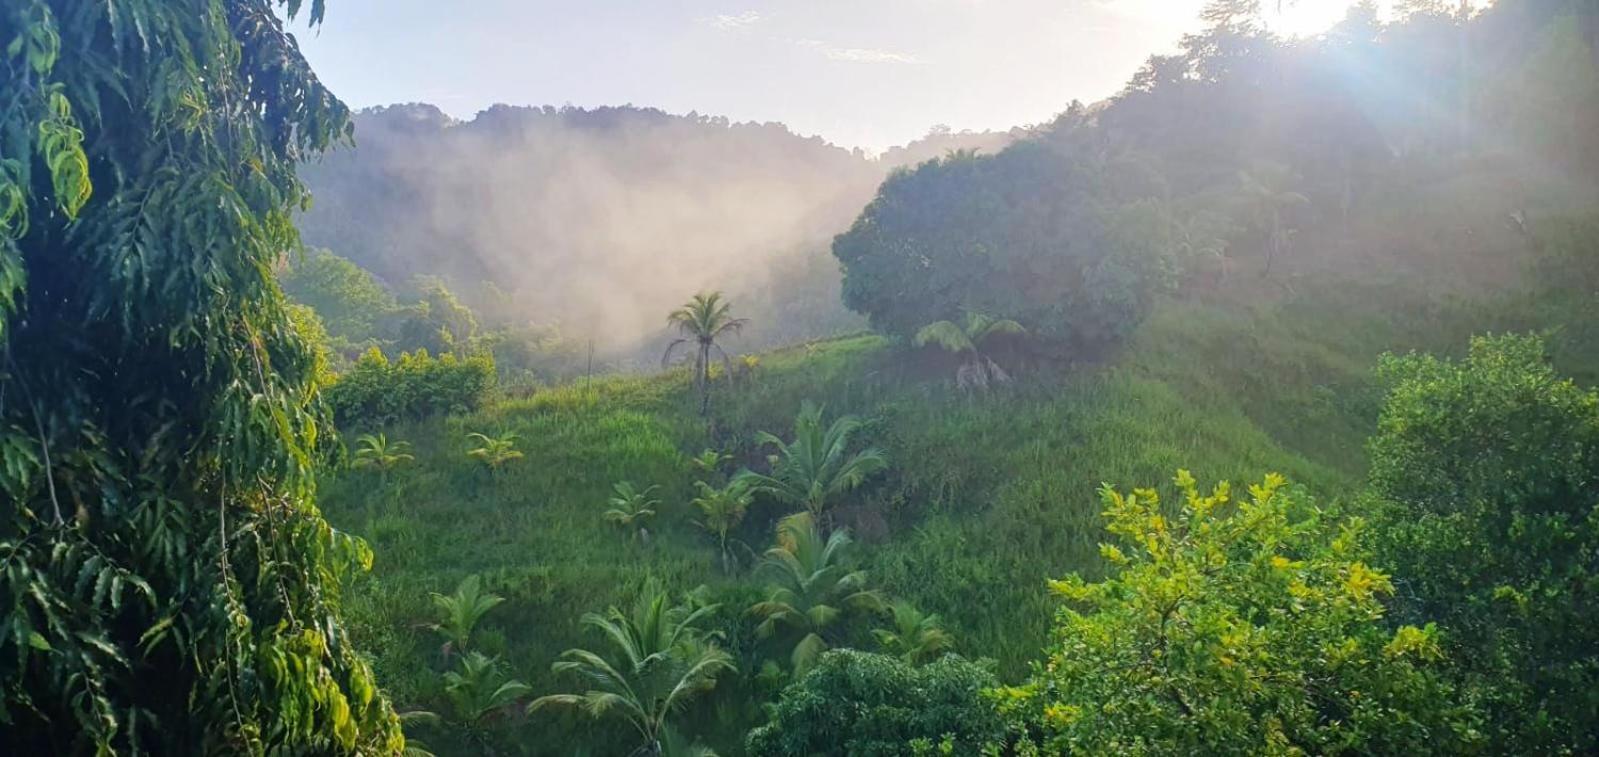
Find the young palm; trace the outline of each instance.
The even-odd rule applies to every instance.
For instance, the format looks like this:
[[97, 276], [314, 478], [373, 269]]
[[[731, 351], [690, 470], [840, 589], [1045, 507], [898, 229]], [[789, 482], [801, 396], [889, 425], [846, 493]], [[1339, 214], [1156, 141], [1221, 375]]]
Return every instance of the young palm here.
[[461, 657], [459, 670], [445, 673], [445, 689], [459, 721], [469, 726], [475, 725], [491, 714], [508, 706], [532, 690], [530, 686], [505, 674], [499, 660], [474, 651]]
[[715, 604], [692, 609], [671, 604], [669, 595], [652, 581], [629, 614], [612, 607], [605, 615], [585, 614], [581, 623], [600, 632], [609, 643], [611, 654], [607, 655], [584, 649], [568, 649], [551, 668], [556, 674], [573, 673], [586, 681], [585, 692], [544, 696], [529, 704], [530, 713], [549, 706], [574, 707], [596, 718], [614, 714], [626, 720], [637, 731], [643, 742], [637, 754], [660, 754], [670, 718], [695, 697], [714, 688], [718, 675], [736, 671], [732, 660], [697, 624], [718, 608]]
[[951, 321], [938, 321], [919, 330], [914, 339], [915, 347], [934, 345], [959, 357], [962, 361], [956, 372], [956, 384], [963, 389], [987, 389], [991, 384], [1008, 383], [1011, 379], [1001, 366], [985, 353], [984, 348], [996, 338], [1005, 335], [1026, 335], [1026, 329], [1015, 320], [1001, 319], [975, 311], [967, 311], [963, 323], [959, 325]]
[[707, 448], [698, 455], [691, 457], [690, 461], [695, 469], [706, 475], [714, 477], [721, 475], [722, 467], [733, 459], [732, 455], [722, 453], [714, 449]]
[[882, 612], [884, 604], [880, 593], [866, 588], [868, 574], [844, 566], [842, 551], [851, 543], [846, 531], [838, 529], [825, 539], [808, 511], [788, 516], [780, 521], [777, 530], [777, 544], [767, 552], [762, 567], [770, 578], [766, 600], [751, 607], [750, 612], [761, 619], [756, 632], [763, 638], [770, 638], [785, 629], [797, 639], [789, 657], [795, 676], [802, 675], [830, 645], [829, 637], [836, 635], [849, 614], [857, 612]]
[[856, 488], [871, 476], [887, 467], [886, 457], [878, 449], [870, 448], [849, 454], [850, 439], [864, 424], [854, 416], [842, 416], [824, 429], [822, 407], [806, 401], [796, 419], [793, 442], [786, 442], [764, 431], [757, 438], [762, 444], [775, 446], [778, 454], [772, 457], [772, 469], [769, 476], [746, 471], [737, 477], [754, 491], [766, 493], [788, 503], [803, 506], [817, 522], [827, 518], [827, 508], [840, 496]]
[[710, 368], [713, 349], [720, 355], [727, 376], [732, 376], [731, 360], [717, 341], [724, 336], [738, 333], [748, 323], [748, 319], [731, 317], [731, 304], [723, 299], [720, 292], [699, 293], [683, 306], [669, 314], [667, 323], [685, 335], [669, 344], [663, 356], [663, 366], [667, 363], [677, 347], [690, 344], [695, 346], [694, 382], [700, 396], [700, 413], [705, 414], [709, 409]]
[[942, 627], [941, 618], [936, 614], [923, 613], [908, 602], [897, 601], [890, 608], [891, 628], [873, 630], [873, 634], [886, 653], [898, 656], [908, 664], [919, 665], [934, 660], [953, 647], [953, 638]]
[[1295, 207], [1310, 203], [1306, 196], [1289, 188], [1294, 179], [1292, 172], [1285, 167], [1273, 164], [1264, 164], [1251, 171], [1239, 172], [1244, 194], [1253, 202], [1258, 221], [1266, 238], [1266, 264], [1262, 275], [1269, 275], [1274, 261], [1278, 256], [1287, 252], [1296, 230], [1287, 225], [1286, 212]]
[[656, 515], [656, 509], [660, 503], [652, 496], [659, 486], [651, 486], [641, 491], [636, 489], [632, 482], [624, 481], [613, 485], [614, 495], [607, 500], [611, 507], [603, 513], [603, 518], [623, 529], [631, 539], [647, 543], [650, 536], [646, 527], [649, 520]]
[[462, 580], [452, 595], [432, 593], [431, 598], [440, 615], [440, 621], [431, 627], [446, 639], [445, 653], [466, 652], [470, 647], [472, 633], [478, 623], [486, 613], [504, 601], [502, 597], [483, 591], [480, 576], [472, 575]]
[[721, 488], [716, 488], [703, 481], [696, 482], [700, 495], [691, 501], [700, 510], [704, 519], [697, 522], [708, 532], [717, 538], [724, 571], [731, 572], [732, 563], [727, 541], [728, 535], [743, 519], [754, 496], [744, 481], [736, 480]]
[[523, 457], [523, 453], [515, 449], [517, 434], [510, 432], [505, 432], [500, 435], [492, 437], [481, 433], [468, 433], [467, 439], [479, 445], [467, 451], [468, 456], [478, 460], [493, 476], [507, 464]]
[[370, 468], [379, 471], [381, 477], [386, 481], [389, 471], [415, 459], [409, 452], [410, 444], [403, 441], [389, 441], [384, 433], [364, 434], [358, 437], [358, 448], [355, 454], [353, 468]]

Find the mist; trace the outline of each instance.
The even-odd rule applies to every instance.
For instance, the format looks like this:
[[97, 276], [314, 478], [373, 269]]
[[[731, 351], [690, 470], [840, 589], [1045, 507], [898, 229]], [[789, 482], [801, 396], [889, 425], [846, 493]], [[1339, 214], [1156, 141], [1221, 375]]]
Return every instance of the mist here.
[[861, 322], [839, 304], [837, 268], [827, 251], [832, 236], [846, 229], [891, 169], [961, 149], [998, 150], [1024, 132], [956, 133], [937, 127], [922, 141], [875, 156], [794, 134], [781, 124], [730, 123], [727, 119], [628, 107], [591, 110], [496, 106], [463, 123], [430, 105], [405, 105], [365, 110], [356, 118], [356, 143], [303, 171], [316, 202], [300, 221], [305, 242], [354, 260], [400, 291], [418, 275], [438, 275], [490, 321], [557, 325], [567, 339], [593, 342], [598, 350], [618, 353], [655, 340], [667, 313], [699, 290], [723, 290], [753, 323], [740, 348], [756, 348], [858, 328]]

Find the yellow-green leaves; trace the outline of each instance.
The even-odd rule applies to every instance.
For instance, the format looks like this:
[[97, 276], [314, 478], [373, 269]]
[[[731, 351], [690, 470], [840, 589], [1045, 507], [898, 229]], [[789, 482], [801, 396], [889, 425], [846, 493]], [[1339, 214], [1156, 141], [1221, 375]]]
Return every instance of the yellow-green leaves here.
[[49, 169], [56, 204], [70, 218], [75, 218], [92, 193], [87, 154], [83, 150], [83, 133], [74, 123], [71, 104], [63, 93], [57, 89], [48, 96], [48, 116], [38, 124], [38, 153]]

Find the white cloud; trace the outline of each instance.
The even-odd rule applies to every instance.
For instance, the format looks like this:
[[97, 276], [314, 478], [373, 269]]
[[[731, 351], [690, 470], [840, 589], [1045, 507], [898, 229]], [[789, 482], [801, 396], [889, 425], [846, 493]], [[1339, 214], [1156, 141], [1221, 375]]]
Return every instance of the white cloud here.
[[877, 64], [891, 63], [900, 64], [923, 64], [928, 62], [914, 55], [887, 50], [867, 48], [847, 48], [835, 46], [820, 40], [810, 39], [795, 40], [797, 45], [814, 50], [830, 60], [843, 62]]
[[762, 20], [761, 14], [753, 9], [735, 14], [719, 14], [702, 20], [717, 30], [731, 31], [754, 25]]

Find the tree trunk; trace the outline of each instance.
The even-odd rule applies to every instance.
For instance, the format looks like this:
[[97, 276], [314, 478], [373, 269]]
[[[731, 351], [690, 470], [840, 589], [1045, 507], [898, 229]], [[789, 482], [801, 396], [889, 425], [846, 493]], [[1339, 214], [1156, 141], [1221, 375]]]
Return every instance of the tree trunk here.
[[702, 341], [699, 345], [699, 350], [696, 370], [700, 393], [700, 414], [703, 416], [708, 414], [710, 385], [709, 367], [710, 353], [710, 343]]

